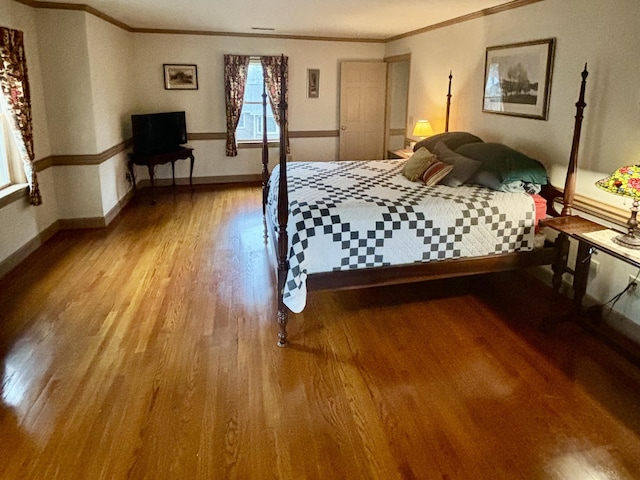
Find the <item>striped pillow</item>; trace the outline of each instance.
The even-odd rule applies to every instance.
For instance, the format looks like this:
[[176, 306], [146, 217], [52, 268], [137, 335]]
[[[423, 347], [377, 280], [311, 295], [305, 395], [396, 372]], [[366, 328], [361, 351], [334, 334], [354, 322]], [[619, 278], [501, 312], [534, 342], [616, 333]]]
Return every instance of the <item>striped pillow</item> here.
[[437, 185], [447, 174], [451, 172], [454, 166], [445, 163], [438, 160], [436, 160], [428, 167], [422, 176], [422, 179], [426, 186], [430, 186]]

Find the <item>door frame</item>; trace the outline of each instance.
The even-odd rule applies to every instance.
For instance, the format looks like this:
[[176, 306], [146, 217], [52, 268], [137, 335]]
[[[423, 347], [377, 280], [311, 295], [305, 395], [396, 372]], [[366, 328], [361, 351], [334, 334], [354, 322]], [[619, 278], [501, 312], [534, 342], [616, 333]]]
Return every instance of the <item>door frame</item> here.
[[[384, 150], [385, 152], [389, 150], [390, 137], [392, 134], [397, 135], [403, 134], [405, 146], [408, 142], [407, 129], [407, 125], [409, 102], [410, 81], [411, 73], [411, 53], [407, 54], [392, 56], [383, 58], [383, 62], [387, 63], [387, 79], [385, 105]], [[408, 68], [409, 74], [407, 80], [407, 95], [405, 109], [404, 127], [401, 133], [399, 129], [391, 130], [391, 107], [390, 103], [392, 97], [391, 93], [393, 86], [393, 75], [391, 75], [391, 70], [393, 67], [393, 63], [408, 61]]]

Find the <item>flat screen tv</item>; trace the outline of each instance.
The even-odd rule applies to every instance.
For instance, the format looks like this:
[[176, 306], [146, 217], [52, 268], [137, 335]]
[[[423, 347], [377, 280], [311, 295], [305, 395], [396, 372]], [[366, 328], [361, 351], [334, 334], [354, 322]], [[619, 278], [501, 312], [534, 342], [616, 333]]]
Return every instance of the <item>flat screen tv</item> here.
[[185, 111], [179, 111], [175, 112], [167, 112], [148, 114], [135, 114], [131, 116], [133, 139], [133, 148], [135, 153], [143, 155], [156, 154], [175, 150], [181, 145], [187, 143], [187, 133], [185, 115]]

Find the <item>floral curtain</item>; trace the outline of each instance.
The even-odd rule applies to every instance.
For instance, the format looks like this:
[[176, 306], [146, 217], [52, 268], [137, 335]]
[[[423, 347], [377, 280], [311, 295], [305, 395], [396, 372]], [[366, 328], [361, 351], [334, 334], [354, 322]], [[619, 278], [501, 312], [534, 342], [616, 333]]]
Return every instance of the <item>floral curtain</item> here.
[[30, 188], [30, 204], [35, 205], [40, 205], [42, 201], [38, 185], [34, 161], [35, 157], [34, 149], [30, 93], [23, 37], [23, 32], [3, 27], [0, 27], [0, 88], [15, 126], [14, 131], [20, 134], [16, 139], [20, 149], [25, 172]]
[[226, 149], [226, 156], [238, 156], [235, 133], [239, 121], [243, 103], [248, 67], [250, 59], [249, 55], [234, 55], [224, 54], [224, 61], [225, 92], [226, 108], [226, 126], [227, 130]]
[[285, 120], [285, 124], [281, 126], [280, 112], [279, 105], [281, 101], [288, 105], [288, 88], [285, 88], [285, 98], [282, 99], [282, 76], [284, 80], [285, 87], [288, 87], [288, 57], [282, 55], [280, 56], [261, 56], [261, 62], [268, 95], [275, 120], [279, 124], [285, 135], [286, 145], [286, 153], [290, 153], [290, 149], [288, 131], [288, 120]]

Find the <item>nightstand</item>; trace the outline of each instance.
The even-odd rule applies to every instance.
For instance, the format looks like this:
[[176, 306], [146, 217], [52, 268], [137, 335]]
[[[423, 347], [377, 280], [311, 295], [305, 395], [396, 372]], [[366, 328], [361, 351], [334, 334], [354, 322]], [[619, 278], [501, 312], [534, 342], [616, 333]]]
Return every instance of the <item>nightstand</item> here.
[[412, 149], [406, 148], [405, 149], [395, 150], [388, 150], [387, 153], [387, 158], [390, 159], [407, 159], [414, 153]]
[[572, 283], [573, 297], [573, 312], [568, 315], [545, 319], [539, 327], [544, 330], [564, 320], [574, 320], [589, 331], [605, 338], [612, 346], [636, 365], [640, 365], [640, 350], [637, 343], [609, 326], [602, 321], [600, 305], [586, 311], [586, 320], [583, 316], [582, 303], [586, 292], [591, 256], [595, 251], [599, 251], [640, 269], [640, 251], [626, 248], [613, 243], [612, 238], [620, 233], [604, 226], [576, 216], [545, 219], [542, 224], [560, 233], [556, 242], [560, 242], [559, 247], [558, 261], [553, 265], [554, 275], [554, 288], [562, 282], [562, 273], [571, 271], [567, 268], [567, 255], [569, 247], [569, 238], [575, 239], [578, 243], [578, 249]]
[[[554, 272], [553, 285], [558, 291], [562, 280], [562, 274], [566, 272], [573, 273], [573, 278], [572, 286], [574, 303], [577, 313], [581, 312], [583, 299], [586, 292], [591, 256], [597, 250], [640, 269], [640, 252], [616, 245], [610, 240], [619, 233], [595, 222], [576, 216], [550, 218], [543, 221], [543, 225], [561, 233], [557, 239], [559, 252], [557, 261], [554, 265]], [[569, 238], [575, 239], [578, 243], [578, 248], [575, 267], [573, 272], [567, 267], [567, 261], [569, 246]]]

